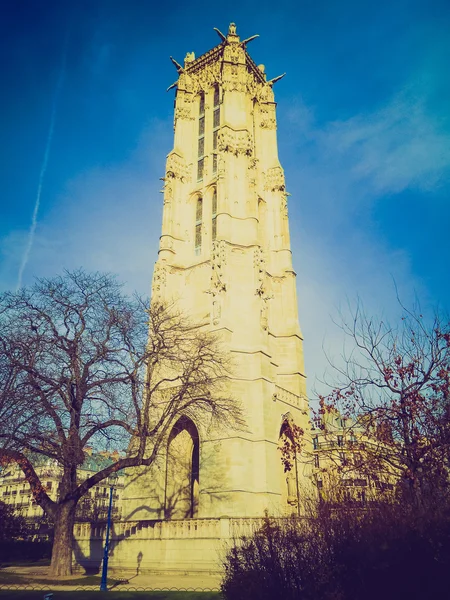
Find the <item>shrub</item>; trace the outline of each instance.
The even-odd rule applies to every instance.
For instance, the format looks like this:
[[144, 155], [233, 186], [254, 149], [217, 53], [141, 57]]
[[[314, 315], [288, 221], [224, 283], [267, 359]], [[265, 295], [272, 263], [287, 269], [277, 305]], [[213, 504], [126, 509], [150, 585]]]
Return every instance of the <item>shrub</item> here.
[[276, 519], [266, 518], [263, 526], [251, 536], [237, 540], [226, 556], [222, 592], [227, 600], [272, 600], [279, 597], [285, 600], [377, 600], [393, 600], [441, 597], [448, 584], [447, 570], [450, 563], [450, 511], [445, 507], [438, 510], [419, 509], [397, 505], [379, 505], [367, 510], [356, 510], [345, 506], [338, 510], [323, 505], [309, 518]]

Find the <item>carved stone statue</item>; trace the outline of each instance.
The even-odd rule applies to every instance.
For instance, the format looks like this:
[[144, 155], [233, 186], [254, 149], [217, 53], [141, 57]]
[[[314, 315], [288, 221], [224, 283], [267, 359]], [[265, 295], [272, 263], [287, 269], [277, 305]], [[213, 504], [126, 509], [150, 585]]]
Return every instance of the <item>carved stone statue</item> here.
[[214, 297], [213, 304], [213, 316], [212, 314], [213, 320], [213, 324], [216, 325], [219, 323], [221, 316], [221, 307], [220, 298], [218, 295]]
[[288, 492], [288, 496], [287, 500], [288, 504], [293, 505], [291, 506], [296, 506], [298, 502], [297, 493], [296, 477], [294, 472], [291, 470], [287, 472], [286, 480]]

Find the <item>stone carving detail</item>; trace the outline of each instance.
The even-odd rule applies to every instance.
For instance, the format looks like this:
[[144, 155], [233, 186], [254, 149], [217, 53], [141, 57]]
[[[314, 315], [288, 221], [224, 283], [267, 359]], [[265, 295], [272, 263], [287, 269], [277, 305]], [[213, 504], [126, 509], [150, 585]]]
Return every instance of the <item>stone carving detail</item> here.
[[211, 279], [211, 287], [212, 293], [216, 293], [226, 291], [226, 285], [224, 282], [224, 275], [226, 263], [226, 244], [224, 240], [213, 242], [212, 249], [212, 257], [211, 266], [212, 270]]
[[247, 71], [246, 84], [247, 91], [253, 99], [257, 96], [257, 89], [262, 86], [256, 82], [255, 77], [252, 73], [248, 72]]
[[283, 171], [281, 167], [273, 167], [266, 172], [265, 177], [265, 184], [264, 189], [270, 191], [285, 191], [285, 184], [284, 175]]
[[190, 107], [191, 106], [180, 106], [175, 108], [175, 119], [189, 120], [193, 120], [196, 118], [192, 115], [192, 111]]
[[173, 240], [171, 237], [166, 236], [162, 236], [160, 240], [160, 249], [163, 250], [172, 250], [174, 245]]
[[221, 316], [221, 301], [220, 297], [216, 296], [215, 296], [213, 300], [212, 313], [212, 321], [213, 325], [215, 325], [219, 324]]
[[254, 251], [254, 265], [257, 271], [257, 285], [256, 294], [260, 295], [260, 296], [264, 295], [266, 291], [265, 287], [266, 267], [266, 262], [263, 250], [259, 245]]
[[261, 326], [263, 330], [267, 331], [268, 327], [268, 301], [274, 298], [274, 295], [269, 293], [270, 291], [270, 280], [266, 270], [266, 263], [263, 251], [262, 251], [261, 247], [257, 247], [254, 252], [254, 264], [257, 270], [257, 285], [256, 294], [261, 298], [260, 321]]
[[245, 81], [241, 81], [238, 74], [231, 71], [226, 74], [223, 80], [222, 86], [225, 91], [229, 92], [233, 91], [246, 92], [247, 86]]
[[173, 197], [173, 191], [172, 178], [161, 178], [164, 182], [164, 188], [162, 191], [164, 195], [164, 205], [170, 204]]
[[234, 64], [239, 64], [237, 63], [245, 64], [245, 51], [241, 48], [239, 44], [230, 43], [226, 46], [224, 52], [224, 60], [230, 62]]
[[222, 294], [227, 291], [226, 284], [224, 281], [224, 274], [226, 263], [226, 243], [223, 241], [214, 241], [212, 248], [211, 273], [211, 286], [207, 293], [213, 294], [212, 311], [212, 321], [213, 325], [217, 325], [220, 321], [222, 310]]
[[221, 151], [229, 152], [237, 156], [240, 155], [251, 155], [253, 150], [253, 141], [248, 131], [244, 130], [234, 131], [228, 127], [224, 127], [219, 131], [218, 142], [218, 149]]
[[261, 117], [260, 124], [261, 128], [265, 129], [269, 129], [271, 130], [276, 129], [276, 123], [275, 112], [273, 108], [269, 109], [263, 106], [261, 108]]
[[287, 202], [288, 196], [291, 194], [286, 193], [282, 196], [281, 203], [281, 211], [282, 217], [288, 218], [288, 200]]
[[225, 176], [225, 160], [223, 156], [219, 155], [218, 158], [218, 164], [217, 173], [218, 179], [223, 179]]
[[183, 182], [189, 181], [189, 170], [183, 158], [176, 153], [172, 152], [168, 157], [166, 165], [166, 187], [168, 184], [167, 179], [177, 179]]
[[287, 472], [286, 480], [288, 495], [287, 499], [287, 503], [292, 506], [296, 506], [298, 504], [297, 491], [297, 487], [296, 476], [292, 469]]
[[184, 72], [180, 75], [178, 83], [178, 89], [195, 94], [202, 90], [206, 91], [215, 83], [221, 83], [222, 78], [221, 75], [221, 61], [216, 61], [207, 64], [200, 70], [188, 73]]
[[258, 159], [254, 158], [250, 158], [249, 163], [248, 161], [249, 177], [249, 184], [252, 189], [256, 188], [257, 180], [257, 176], [258, 172], [257, 171]]
[[153, 293], [153, 297], [160, 296], [163, 294], [166, 283], [167, 274], [166, 267], [160, 263], [156, 263], [154, 268], [152, 288]]
[[258, 86], [258, 88], [256, 92], [256, 96], [258, 101], [264, 103], [273, 103], [274, 101], [274, 93], [272, 87], [267, 83], [263, 85]]

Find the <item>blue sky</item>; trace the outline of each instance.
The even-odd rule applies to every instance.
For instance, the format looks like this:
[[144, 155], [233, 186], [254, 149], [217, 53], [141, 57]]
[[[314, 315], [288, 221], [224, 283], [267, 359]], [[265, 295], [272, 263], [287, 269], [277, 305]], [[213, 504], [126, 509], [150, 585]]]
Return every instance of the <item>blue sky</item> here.
[[222, 4], [173, 0], [168, 6], [148, 0], [38, 0], [3, 0], [0, 29], [2, 92], [0, 99], [1, 162], [0, 251], [0, 290], [16, 288], [30, 228], [47, 147], [48, 152], [33, 243], [23, 273], [22, 284], [30, 284], [35, 276], [50, 276], [74, 267], [115, 272], [130, 288], [148, 294], [160, 233], [162, 199], [160, 191], [166, 153], [171, 150], [173, 93], [164, 91], [177, 78], [169, 54], [181, 61], [188, 50], [202, 54], [220, 41], [212, 27], [225, 31], [234, 20], [242, 37], [261, 34], [248, 48], [256, 63], [264, 63], [270, 78], [287, 71], [287, 75], [277, 86], [279, 151], [290, 194], [289, 214], [307, 369], [311, 387], [325, 368], [322, 346], [338, 354], [343, 342], [332, 320], [340, 307], [360, 296], [369, 313], [395, 315], [394, 279], [406, 303], [416, 294], [425, 307], [449, 308], [450, 210], [450, 4], [444, 0], [357, 2], [255, 2], [232, 0]]

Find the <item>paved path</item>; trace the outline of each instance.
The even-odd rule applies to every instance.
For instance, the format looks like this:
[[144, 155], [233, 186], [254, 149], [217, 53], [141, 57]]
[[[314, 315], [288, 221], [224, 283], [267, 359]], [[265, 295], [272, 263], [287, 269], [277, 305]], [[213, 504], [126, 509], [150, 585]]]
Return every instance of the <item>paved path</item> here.
[[[161, 574], [142, 573], [129, 576], [128, 583], [114, 586], [114, 590], [121, 591], [132, 588], [142, 588], [159, 590], [175, 588], [180, 589], [201, 589], [218, 590], [221, 582], [221, 576], [217, 574]], [[6, 572], [15, 573], [27, 579], [28, 585], [33, 585], [33, 580], [37, 580], [51, 579], [48, 574], [49, 566], [36, 566], [16, 567], [12, 566], [3, 568], [2, 571]], [[49, 584], [49, 588], [56, 590], [70, 590], [80, 586], [78, 582], [74, 587], [69, 584], [63, 586], [53, 585]], [[64, 578], [64, 581], [79, 580], [84, 576], [80, 574], [76, 574]], [[122, 575], [111, 571], [110, 576], [112, 579], [117, 578]], [[45, 586], [40, 581], [36, 586]]]

